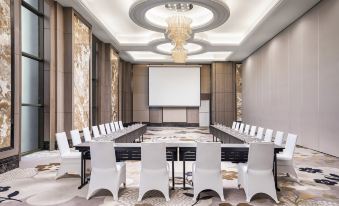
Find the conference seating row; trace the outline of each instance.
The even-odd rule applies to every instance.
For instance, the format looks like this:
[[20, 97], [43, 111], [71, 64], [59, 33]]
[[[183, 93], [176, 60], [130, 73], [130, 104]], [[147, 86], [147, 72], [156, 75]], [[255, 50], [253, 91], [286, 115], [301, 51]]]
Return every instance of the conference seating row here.
[[[68, 141], [67, 136], [65, 132], [61, 132], [56, 134], [57, 143], [61, 158], [61, 164], [56, 176], [57, 179], [67, 173], [77, 174], [80, 175], [81, 173], [81, 153], [75, 150], [70, 148]], [[99, 125], [99, 130], [97, 126], [93, 126], [92, 129], [93, 137], [96, 138], [102, 135], [110, 134], [116, 131], [123, 130], [124, 128], [122, 121], [117, 122], [113, 122]], [[83, 143], [82, 142], [79, 130], [75, 129], [75, 130], [70, 131], [72, 142], [73, 146]], [[92, 136], [90, 131], [88, 127], [83, 128], [83, 134], [85, 142], [92, 141]], [[100, 133], [99, 131], [100, 128]]]
[[[250, 144], [249, 151], [248, 162], [239, 164], [238, 166], [239, 174], [238, 185], [245, 189], [246, 199], [249, 203], [254, 194], [264, 193], [272, 197], [278, 203], [272, 170], [273, 170], [274, 143], [256, 142]], [[109, 190], [112, 194], [114, 200], [118, 200], [118, 192], [122, 184], [126, 188], [126, 166], [124, 162], [116, 162], [114, 146], [112, 142], [94, 142], [90, 142], [91, 162], [91, 178], [88, 191], [87, 199], [90, 199], [95, 193], [101, 189]], [[205, 190], [212, 190], [216, 192], [222, 201], [224, 201], [223, 184], [223, 179], [221, 173], [221, 142], [197, 142], [196, 156], [196, 160], [192, 165], [193, 196], [193, 200], [197, 200], [199, 194]], [[141, 201], [145, 193], [152, 190], [161, 191], [167, 201], [170, 201], [169, 188], [169, 182], [170, 166], [166, 160], [166, 143], [160, 142], [152, 142], [148, 143], [141, 143], [141, 165], [138, 201]]]
[[[277, 154], [277, 164], [279, 173], [284, 173], [288, 175], [293, 175], [299, 183], [299, 180], [295, 168], [293, 160], [293, 156], [297, 141], [297, 135], [289, 133], [287, 136], [285, 146], [284, 144], [285, 149], [281, 153]], [[237, 122], [233, 122], [232, 129], [240, 133], [262, 140], [262, 137], [264, 142], [272, 142], [273, 136], [273, 129], [266, 129], [265, 134], [264, 133], [264, 128], [259, 126], [256, 132], [256, 126], [251, 126], [247, 124]], [[280, 131], [277, 131], [274, 140], [275, 145], [283, 146], [284, 132]]]

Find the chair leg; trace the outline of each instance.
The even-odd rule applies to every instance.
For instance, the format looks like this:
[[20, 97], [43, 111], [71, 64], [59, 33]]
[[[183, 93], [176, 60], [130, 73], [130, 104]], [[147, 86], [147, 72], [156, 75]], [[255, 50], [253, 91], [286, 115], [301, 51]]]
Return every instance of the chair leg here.
[[118, 191], [111, 191], [113, 195], [113, 199], [114, 201], [118, 201], [119, 197], [118, 196]]
[[66, 170], [65, 171], [63, 167], [61, 167], [57, 170], [56, 179], [55, 177], [56, 180], [59, 179], [59, 178], [67, 173]]
[[146, 192], [147, 191], [141, 191], [139, 188], [139, 194], [137, 202], [138, 200], [138, 202], [142, 201], [142, 199], [144, 195]]
[[194, 201], [196, 201], [199, 196], [199, 195], [201, 191], [197, 192], [194, 191], [194, 195], [192, 199]]
[[222, 202], [226, 201], [225, 200], [223, 192], [223, 188], [219, 189], [218, 191], [216, 191], [218, 194]]

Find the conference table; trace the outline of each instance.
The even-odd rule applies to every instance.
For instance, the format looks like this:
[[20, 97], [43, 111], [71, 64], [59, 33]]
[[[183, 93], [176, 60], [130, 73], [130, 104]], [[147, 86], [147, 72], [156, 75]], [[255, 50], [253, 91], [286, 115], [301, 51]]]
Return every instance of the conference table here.
[[[135, 140], [139, 139], [139, 142], [143, 142], [143, 136], [146, 132], [147, 128], [147, 124], [133, 124], [121, 130], [116, 131], [110, 134], [102, 135], [99, 137], [92, 140], [95, 141], [112, 141], [116, 143], [131, 143], [135, 142]], [[85, 171], [86, 173], [86, 160], [90, 160], [90, 144], [89, 142], [85, 142], [74, 146], [77, 151], [81, 152], [81, 185], [77, 188], [80, 189], [85, 185], [87, 184]], [[117, 157], [117, 161], [122, 161], [126, 159], [118, 159]]]
[[[166, 142], [166, 155], [167, 161], [171, 161], [172, 165], [172, 189], [174, 189], [175, 184], [174, 169], [175, 171], [174, 162], [177, 161], [183, 161], [183, 189], [186, 189], [185, 175], [186, 171], [186, 161], [196, 161], [196, 142]], [[247, 162], [248, 157], [249, 145], [246, 141], [239, 143], [227, 143], [221, 144], [221, 161], [228, 161], [234, 163], [242, 163]], [[116, 155], [116, 161], [141, 160], [141, 143], [118, 143], [116, 138], [111, 138], [103, 137], [98, 139], [98, 141], [115, 141], [114, 147]], [[81, 152], [81, 185], [77, 188], [81, 188], [88, 183], [85, 171], [86, 166], [85, 165], [86, 160], [90, 160], [90, 142], [85, 142], [75, 146], [75, 149]], [[277, 153], [281, 152], [284, 148], [280, 146], [275, 145], [274, 152], [274, 164], [275, 166], [273, 171], [276, 188], [278, 191], [277, 182], [276, 157]], [[127, 132], [123, 135], [129, 136], [133, 136], [137, 138], [137, 136]], [[140, 128], [138, 134], [142, 134], [146, 130]], [[216, 127], [211, 130], [215, 136], [216, 134], [213, 129], [219, 129]], [[222, 130], [215, 130], [215, 131], [222, 132]], [[127, 138], [125, 139], [132, 140], [132, 138]], [[221, 136], [218, 134], [219, 138]]]
[[[229, 143], [227, 144], [238, 143], [249, 144], [253, 142], [261, 142], [264, 140], [259, 139], [243, 133], [239, 133], [239, 132], [232, 129], [232, 128], [221, 125], [210, 125], [209, 130], [213, 137], [213, 142], [218, 140], [216, 139], [218, 139], [223, 143]], [[283, 151], [284, 147], [278, 146], [280, 145], [275, 145], [274, 156], [274, 165], [273, 170], [274, 174], [275, 186], [278, 191], [280, 191], [280, 190], [277, 185], [277, 158], [276, 154]]]

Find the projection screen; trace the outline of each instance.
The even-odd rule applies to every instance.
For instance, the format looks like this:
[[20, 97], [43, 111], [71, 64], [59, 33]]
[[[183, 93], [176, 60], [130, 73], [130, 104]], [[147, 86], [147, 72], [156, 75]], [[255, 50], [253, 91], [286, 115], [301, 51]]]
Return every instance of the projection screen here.
[[152, 107], [200, 107], [200, 67], [196, 66], [186, 67], [165, 67], [149, 66], [149, 106]]

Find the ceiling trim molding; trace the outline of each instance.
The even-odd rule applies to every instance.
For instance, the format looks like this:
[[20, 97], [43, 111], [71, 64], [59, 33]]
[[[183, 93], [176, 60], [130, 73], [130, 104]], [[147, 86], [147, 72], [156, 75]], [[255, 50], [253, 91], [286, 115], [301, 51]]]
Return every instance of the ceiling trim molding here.
[[[158, 6], [164, 5], [171, 2], [177, 2], [177, 0], [139, 0], [132, 5], [129, 10], [129, 16], [135, 24], [146, 29], [162, 33], [165, 33], [166, 28], [160, 26], [153, 23], [146, 18], [146, 12], [151, 9]], [[221, 1], [213, 0], [205, 1], [207, 0], [188, 0], [184, 3], [190, 3], [194, 5], [198, 5], [205, 8], [209, 10], [213, 13], [213, 18], [205, 24], [192, 28], [193, 33], [201, 32], [211, 30], [220, 26], [226, 22], [230, 15], [230, 11], [227, 5]]]

